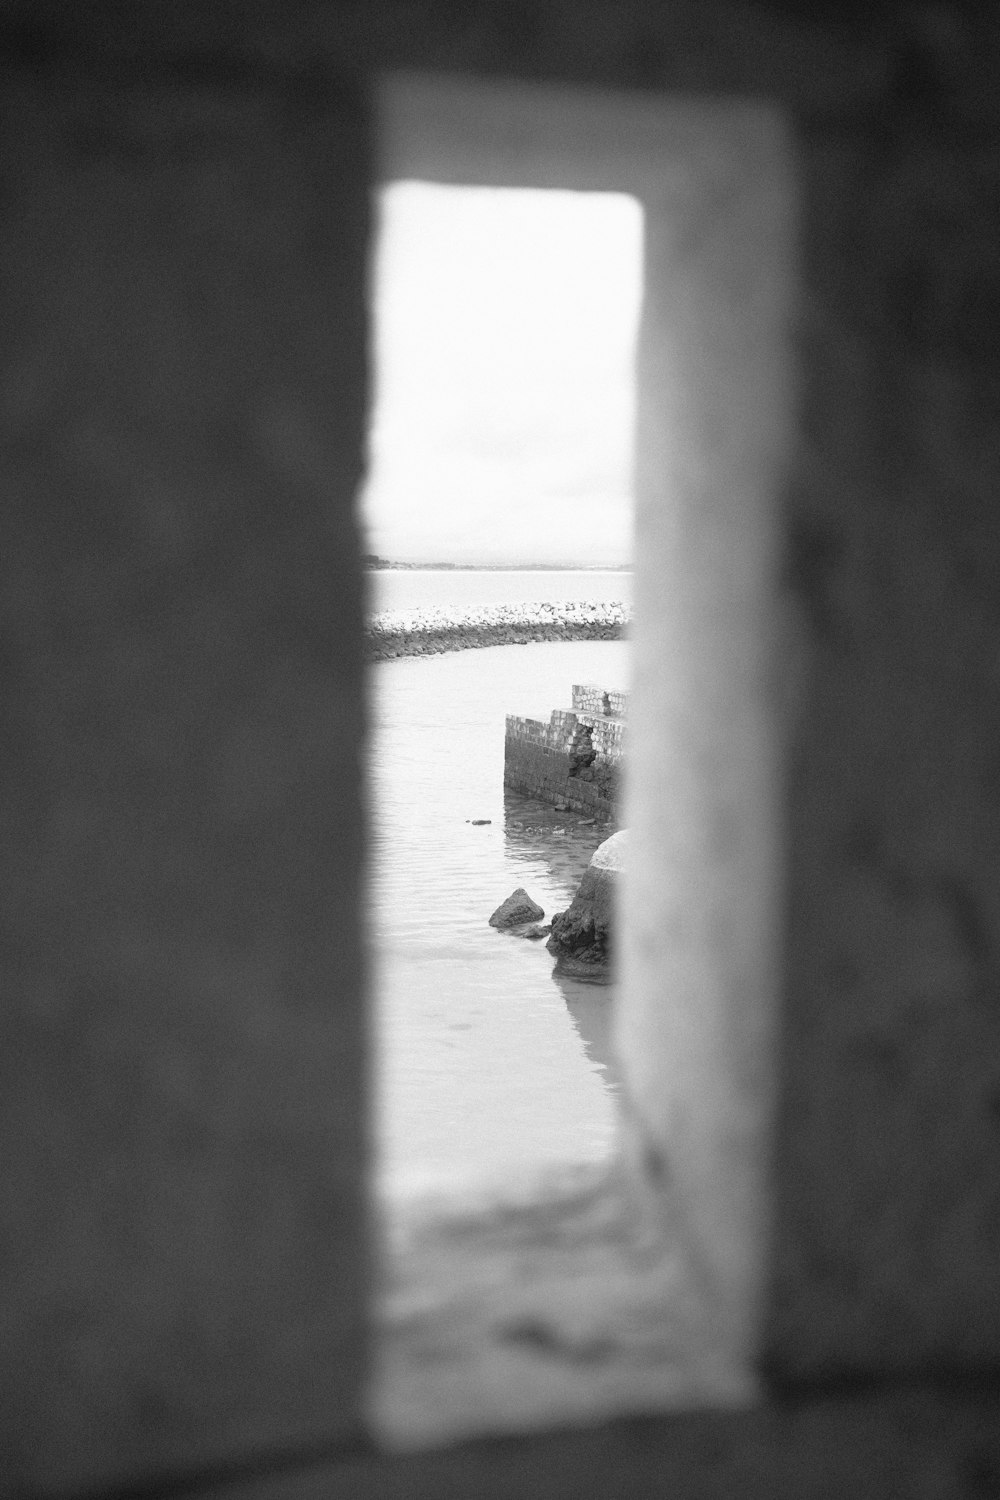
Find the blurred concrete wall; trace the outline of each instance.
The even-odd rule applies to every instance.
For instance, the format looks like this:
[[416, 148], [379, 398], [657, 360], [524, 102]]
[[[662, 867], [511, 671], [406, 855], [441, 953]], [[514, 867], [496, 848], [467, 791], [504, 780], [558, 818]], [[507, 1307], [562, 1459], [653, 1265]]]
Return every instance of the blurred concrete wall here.
[[360, 931], [361, 593], [352, 505], [365, 429], [366, 132], [357, 96], [331, 85], [309, 94], [272, 82], [113, 79], [101, 73], [9, 78], [3, 101], [3, 579], [4, 1243], [0, 1447], [19, 1478], [58, 1487], [84, 1486], [354, 1429], [363, 1358], [365, 1285], [363, 972]]
[[[364, 1032], [360, 907], [361, 597], [352, 505], [365, 429], [365, 287], [371, 135], [364, 80], [388, 65], [754, 99], [782, 112], [794, 146], [802, 225], [794, 338], [801, 384], [780, 502], [775, 594], [797, 680], [771, 685], [792, 727], [779, 819], [788, 845], [781, 956], [779, 1109], [762, 1362], [799, 1413], [671, 1419], [609, 1439], [621, 1493], [790, 1493], [901, 1493], [994, 1494], [1000, 1465], [991, 1383], [1000, 1365], [1000, 1172], [998, 774], [1000, 264], [995, 21], [960, 7], [859, 8], [850, 25], [797, 6], [423, 3], [70, 6], [8, 3], [3, 7], [0, 547], [3, 619], [3, 1287], [0, 1296], [0, 1437], [7, 1492], [79, 1494], [310, 1452], [354, 1439], [365, 1355]], [[285, 1482], [298, 1493], [525, 1494], [608, 1493], [591, 1434], [417, 1461], [365, 1459]]]

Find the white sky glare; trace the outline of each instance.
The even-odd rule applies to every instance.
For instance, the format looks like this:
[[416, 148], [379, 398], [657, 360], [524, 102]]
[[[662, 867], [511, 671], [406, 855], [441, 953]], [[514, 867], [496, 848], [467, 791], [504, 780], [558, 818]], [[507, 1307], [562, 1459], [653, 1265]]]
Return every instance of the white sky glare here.
[[360, 497], [367, 550], [394, 561], [496, 564], [506, 562], [621, 565], [631, 560], [632, 456], [635, 392], [635, 344], [642, 289], [642, 208], [627, 194], [469, 187], [398, 181], [380, 190], [373, 276], [375, 370], [367, 478]]

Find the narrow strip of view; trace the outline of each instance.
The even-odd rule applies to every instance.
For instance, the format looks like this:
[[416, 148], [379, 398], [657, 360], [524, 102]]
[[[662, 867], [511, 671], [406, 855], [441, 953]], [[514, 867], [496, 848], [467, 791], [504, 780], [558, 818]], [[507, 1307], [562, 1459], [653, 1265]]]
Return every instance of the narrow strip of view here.
[[[627, 833], [619, 821], [628, 714], [636, 343], [642, 294], [643, 208], [627, 194], [394, 183], [381, 189], [372, 269], [375, 381], [363, 506], [368, 576], [370, 892], [375, 1078], [373, 1194], [381, 1238], [376, 1426], [403, 1442], [519, 1424], [554, 1405], [552, 1370], [527, 1340], [516, 1370], [497, 1380], [496, 1351], [531, 1276], [521, 1268], [539, 1232], [525, 1212], [584, 1199], [614, 1159], [620, 1092], [611, 1036], [616, 1002], [614, 897]], [[566, 1411], [580, 1408], [579, 1381], [569, 1380]], [[585, 1399], [618, 1377], [607, 1367]]]
[[617, 789], [627, 713], [634, 351], [641, 286], [641, 208], [625, 195], [395, 183], [382, 190], [374, 273], [376, 381], [363, 512], [368, 542], [373, 737], [370, 751], [371, 883], [377, 1073], [376, 1188], [390, 1218], [411, 1200], [508, 1192], [540, 1170], [571, 1169], [607, 1158], [614, 1134], [616, 1076], [608, 1029], [613, 1001], [609, 891], [620, 843]]

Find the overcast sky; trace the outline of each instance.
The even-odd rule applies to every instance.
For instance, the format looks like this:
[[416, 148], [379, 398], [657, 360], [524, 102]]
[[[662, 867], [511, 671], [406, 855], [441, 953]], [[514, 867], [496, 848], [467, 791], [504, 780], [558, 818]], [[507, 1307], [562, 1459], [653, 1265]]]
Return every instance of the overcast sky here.
[[400, 561], [622, 563], [631, 559], [631, 453], [634, 412], [634, 347], [641, 289], [642, 212], [638, 201], [620, 194], [454, 187], [400, 181], [381, 190], [374, 278], [376, 373], [369, 450], [369, 470], [361, 501], [369, 552]]

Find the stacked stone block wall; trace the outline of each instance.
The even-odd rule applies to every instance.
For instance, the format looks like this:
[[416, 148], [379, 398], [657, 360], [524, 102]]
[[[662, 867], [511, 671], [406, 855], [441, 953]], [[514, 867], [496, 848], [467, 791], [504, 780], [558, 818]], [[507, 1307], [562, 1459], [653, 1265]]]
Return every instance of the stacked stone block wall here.
[[623, 718], [627, 715], [628, 693], [620, 690], [606, 690], [594, 684], [574, 684], [572, 688], [571, 703], [572, 710], [583, 713]]
[[618, 719], [594, 714], [580, 713], [577, 717], [579, 723], [588, 727], [591, 732], [592, 743], [600, 758], [617, 764], [623, 756], [626, 730], [624, 722]]
[[508, 788], [553, 804], [565, 803], [574, 811], [590, 813], [605, 821], [616, 819], [626, 727], [623, 718], [583, 709], [584, 704], [602, 707], [613, 701], [623, 712], [627, 696], [619, 692], [610, 693], [594, 685], [576, 686], [572, 690], [574, 710], [553, 710], [548, 723], [512, 715], [506, 718], [504, 784]]

